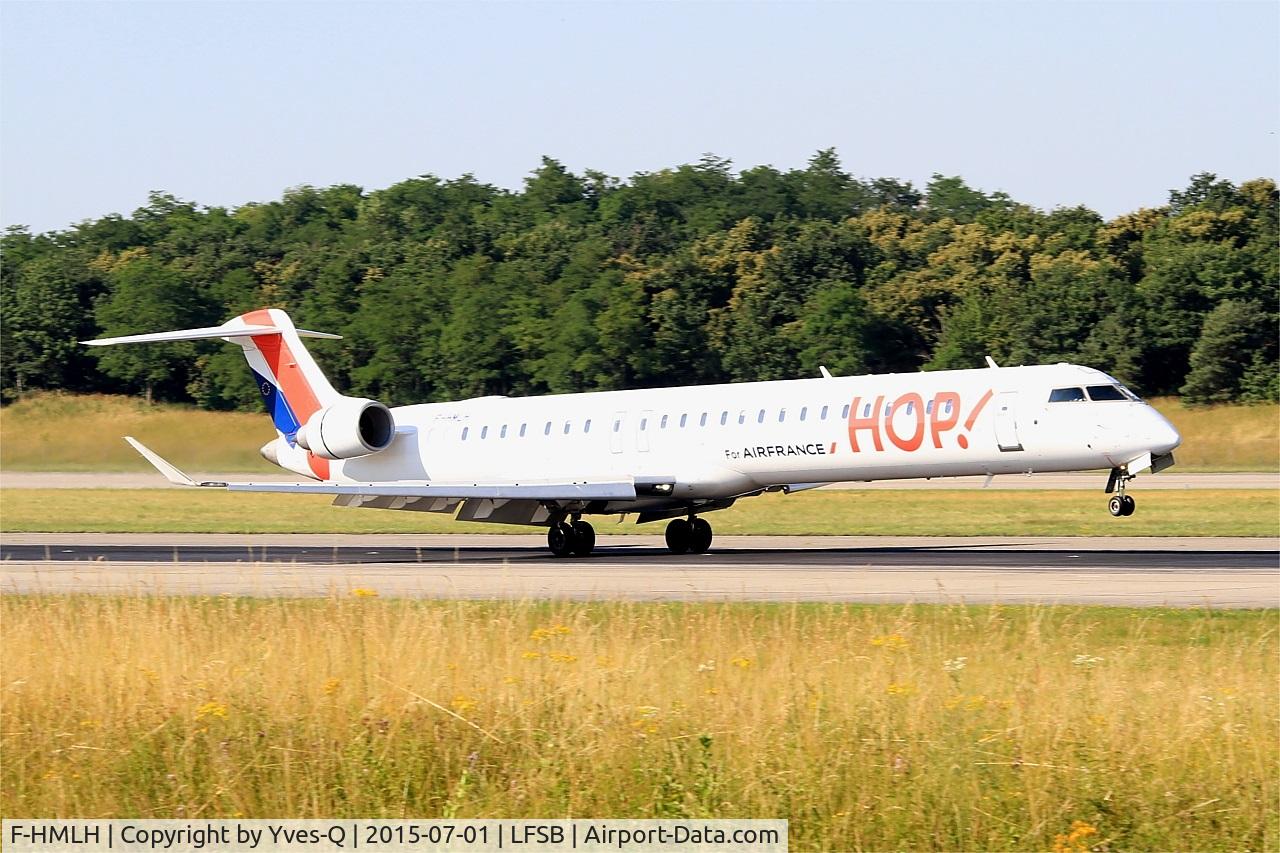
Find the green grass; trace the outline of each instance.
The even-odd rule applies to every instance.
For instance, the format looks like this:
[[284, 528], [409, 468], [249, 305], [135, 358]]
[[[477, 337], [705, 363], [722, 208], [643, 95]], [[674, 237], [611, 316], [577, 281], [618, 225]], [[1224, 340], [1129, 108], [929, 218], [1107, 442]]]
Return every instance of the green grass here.
[[0, 596], [0, 637], [5, 651], [0, 811], [7, 817], [441, 817], [788, 818], [793, 850], [1274, 850], [1280, 847], [1279, 638], [1276, 613], [1072, 607], [429, 602], [341, 596], [324, 599]]
[[[1280, 493], [1264, 490], [1135, 491], [1139, 510], [1131, 518], [1115, 519], [1106, 514], [1104, 494], [1078, 491], [839, 491], [774, 494], [745, 499], [731, 509], [709, 515], [718, 534], [1022, 535], [1141, 536], [1280, 536]], [[235, 494], [211, 490], [7, 490], [0, 490], [0, 529], [9, 532], [34, 532], [423, 533], [538, 532], [537, 528], [455, 522], [448, 516], [429, 513], [331, 507], [329, 497], [311, 495]], [[663, 524], [617, 524], [615, 516], [594, 519], [598, 533], [661, 533]]]
[[[137, 398], [35, 394], [0, 411], [0, 469], [31, 471], [150, 471], [149, 466], [120, 439], [131, 433], [184, 470], [222, 472], [278, 470], [258, 457], [257, 449], [275, 435], [266, 414], [214, 413], [176, 405], [147, 406]], [[1185, 442], [1177, 452], [1177, 471], [1280, 471], [1280, 405], [1187, 407], [1175, 398], [1151, 401], [1181, 430]]]

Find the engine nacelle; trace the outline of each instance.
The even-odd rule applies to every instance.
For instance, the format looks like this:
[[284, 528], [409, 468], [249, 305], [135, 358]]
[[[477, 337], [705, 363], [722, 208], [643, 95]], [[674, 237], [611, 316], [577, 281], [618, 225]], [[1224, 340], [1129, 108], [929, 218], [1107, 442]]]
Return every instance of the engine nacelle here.
[[393, 441], [395, 433], [394, 417], [386, 406], [373, 400], [358, 398], [344, 398], [339, 402], [317, 411], [297, 433], [297, 443], [317, 456], [332, 460], [356, 458], [386, 449]]

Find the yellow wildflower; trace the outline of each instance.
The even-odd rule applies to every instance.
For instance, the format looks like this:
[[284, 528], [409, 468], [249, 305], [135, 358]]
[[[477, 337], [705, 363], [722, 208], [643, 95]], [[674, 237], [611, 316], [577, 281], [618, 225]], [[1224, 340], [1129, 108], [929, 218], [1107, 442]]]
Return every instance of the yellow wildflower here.
[[451, 705], [453, 710], [461, 713], [473, 709], [477, 706], [476, 700], [462, 694], [454, 695]]
[[890, 695], [908, 695], [915, 691], [911, 684], [903, 682], [894, 682], [887, 685], [886, 692]]
[[228, 709], [226, 705], [217, 701], [209, 701], [204, 703], [196, 709], [195, 718], [198, 721], [214, 717], [221, 719], [225, 719], [228, 715]]
[[749, 669], [755, 664], [751, 659], [743, 657], [739, 657], [731, 660], [731, 664], [742, 669]]
[[907, 647], [909, 644], [908, 640], [900, 634], [894, 633], [895, 634], [881, 635], [874, 637], [870, 640], [870, 644], [875, 647], [886, 648], [890, 650], [899, 650]]
[[351, 590], [351, 595], [355, 597], [376, 597], [380, 594], [375, 590], [367, 588], [358, 587]]
[[1087, 853], [1091, 846], [1088, 840], [1090, 836], [1097, 835], [1098, 829], [1084, 821], [1074, 820], [1071, 826], [1070, 832], [1066, 834], [1057, 834], [1054, 840], [1053, 853]]
[[323, 691], [326, 696], [332, 696], [338, 691], [341, 685], [341, 681], [335, 677], [330, 677], [323, 683]]

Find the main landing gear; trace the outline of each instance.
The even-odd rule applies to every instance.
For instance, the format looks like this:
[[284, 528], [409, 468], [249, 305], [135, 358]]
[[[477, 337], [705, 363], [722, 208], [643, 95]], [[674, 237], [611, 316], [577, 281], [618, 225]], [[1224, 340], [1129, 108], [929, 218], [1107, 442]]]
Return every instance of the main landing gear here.
[[710, 524], [701, 518], [691, 516], [688, 520], [681, 518], [673, 519], [666, 528], [665, 537], [669, 549], [673, 554], [704, 553], [709, 549], [713, 538], [713, 531]]
[[596, 536], [593, 526], [589, 523], [578, 519], [571, 522], [562, 520], [551, 525], [548, 532], [548, 546], [555, 557], [567, 557], [571, 556], [584, 557], [589, 555], [594, 548]]
[[1106, 490], [1108, 494], [1115, 492], [1108, 502], [1108, 510], [1113, 517], [1125, 517], [1133, 515], [1137, 505], [1134, 498], [1125, 494], [1126, 485], [1134, 476], [1122, 468], [1113, 468], [1109, 478]]

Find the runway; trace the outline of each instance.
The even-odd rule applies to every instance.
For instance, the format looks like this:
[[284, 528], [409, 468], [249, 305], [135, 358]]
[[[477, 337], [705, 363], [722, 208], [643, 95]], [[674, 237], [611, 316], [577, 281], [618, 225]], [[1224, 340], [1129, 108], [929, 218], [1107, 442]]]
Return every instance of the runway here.
[[538, 536], [271, 536], [128, 534], [8, 534], [0, 546], [0, 589], [9, 593], [54, 592], [295, 596], [346, 595], [359, 588], [385, 596], [448, 598], [808, 601], [1071, 603], [1229, 607], [1280, 607], [1280, 563], [1275, 539], [1200, 539], [1184, 540], [976, 537], [955, 539], [916, 537], [721, 537], [710, 554], [673, 557], [654, 536], [602, 536], [591, 558], [560, 560], [550, 557]]

